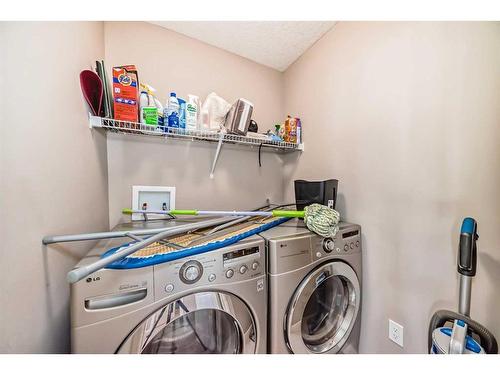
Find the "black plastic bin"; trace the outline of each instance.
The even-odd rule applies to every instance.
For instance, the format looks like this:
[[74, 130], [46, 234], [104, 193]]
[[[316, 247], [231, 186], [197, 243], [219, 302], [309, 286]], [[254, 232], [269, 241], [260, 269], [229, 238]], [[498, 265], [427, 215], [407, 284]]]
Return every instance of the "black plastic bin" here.
[[335, 209], [337, 196], [338, 180], [333, 179], [322, 181], [316, 181], [296, 180], [294, 181], [296, 205], [298, 210], [303, 210], [305, 206], [309, 205], [313, 203], [318, 203]]

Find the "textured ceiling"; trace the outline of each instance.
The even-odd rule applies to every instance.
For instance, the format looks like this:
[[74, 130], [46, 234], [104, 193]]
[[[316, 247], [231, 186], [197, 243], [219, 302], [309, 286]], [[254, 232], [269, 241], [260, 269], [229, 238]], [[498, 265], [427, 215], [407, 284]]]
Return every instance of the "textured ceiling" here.
[[191, 37], [244, 57], [259, 63], [281, 71], [286, 70], [290, 65], [336, 23], [332, 21], [209, 21], [161, 21], [152, 23]]

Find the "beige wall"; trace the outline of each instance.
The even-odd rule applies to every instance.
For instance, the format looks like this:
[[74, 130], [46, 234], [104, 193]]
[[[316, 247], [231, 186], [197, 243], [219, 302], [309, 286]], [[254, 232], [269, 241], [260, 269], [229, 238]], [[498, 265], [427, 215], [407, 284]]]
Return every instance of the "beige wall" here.
[[86, 243], [43, 247], [40, 241], [44, 235], [103, 230], [108, 228], [106, 141], [101, 134], [89, 132], [87, 114], [80, 92], [78, 74], [83, 69], [90, 68], [93, 60], [104, 55], [103, 23], [0, 23], [0, 104], [0, 212], [0, 258], [0, 353], [53, 353], [69, 351], [69, 286], [64, 277], [92, 244]]
[[[340, 22], [285, 72], [286, 111], [294, 112], [303, 119], [306, 150], [298, 163], [287, 170], [289, 181], [295, 177], [316, 179], [334, 177], [340, 180], [340, 209], [345, 219], [362, 224], [364, 245], [363, 300], [361, 351], [372, 353], [426, 352], [428, 323], [432, 313], [441, 307], [456, 310], [458, 283], [455, 264], [460, 224], [463, 217], [469, 215], [478, 219], [480, 236], [477, 276], [473, 283], [471, 315], [500, 338], [500, 197], [498, 193], [500, 180], [500, 23], [418, 23]], [[404, 325], [404, 350], [387, 340], [389, 317]], [[291, 183], [285, 183], [287, 197], [292, 197]]]
[[[121, 208], [131, 206], [131, 185], [163, 185], [176, 187], [176, 204], [178, 208], [219, 209], [240, 209], [258, 207], [268, 198], [276, 202], [283, 199], [283, 163], [280, 155], [263, 152], [262, 165], [259, 169], [257, 149], [223, 147], [213, 181], [209, 177], [210, 168], [215, 151], [215, 144], [186, 143], [181, 141], [161, 141], [130, 137], [118, 136], [108, 138], [109, 190], [110, 225], [128, 219], [120, 214]], [[105, 22], [105, 54], [108, 67], [133, 63], [138, 67], [140, 81], [148, 83], [157, 89], [158, 97], [163, 104], [172, 90], [185, 99], [189, 93], [199, 95], [202, 101], [212, 90], [231, 103], [242, 96], [254, 103], [253, 119], [259, 124], [259, 130], [265, 130], [284, 118], [283, 105], [282, 76], [279, 72], [217, 48], [155, 25], [141, 22]]]

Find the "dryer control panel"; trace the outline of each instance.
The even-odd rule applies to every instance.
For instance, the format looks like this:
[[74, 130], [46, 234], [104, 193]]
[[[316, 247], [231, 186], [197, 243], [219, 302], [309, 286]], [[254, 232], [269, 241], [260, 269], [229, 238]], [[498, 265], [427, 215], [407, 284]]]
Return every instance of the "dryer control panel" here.
[[334, 238], [321, 238], [317, 235], [313, 241], [314, 258], [317, 259], [327, 255], [337, 255], [348, 254], [361, 251], [361, 229], [358, 225], [352, 224], [342, 224]]
[[268, 242], [268, 269], [270, 274], [279, 274], [301, 268], [305, 265], [318, 261], [329, 259], [333, 257], [342, 257], [361, 252], [361, 228], [359, 225], [347, 223], [340, 223], [339, 229], [334, 238], [324, 238], [311, 232], [306, 228], [300, 230], [294, 227], [287, 228], [285, 227], [274, 231], [277, 237], [273, 238], [271, 230], [267, 236]]

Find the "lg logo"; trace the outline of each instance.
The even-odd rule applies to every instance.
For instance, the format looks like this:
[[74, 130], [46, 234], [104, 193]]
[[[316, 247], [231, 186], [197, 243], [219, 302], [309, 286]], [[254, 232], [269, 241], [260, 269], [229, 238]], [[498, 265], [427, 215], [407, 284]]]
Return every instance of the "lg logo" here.
[[102, 279], [99, 277], [88, 277], [86, 280], [87, 283], [89, 283], [93, 281], [98, 281]]

